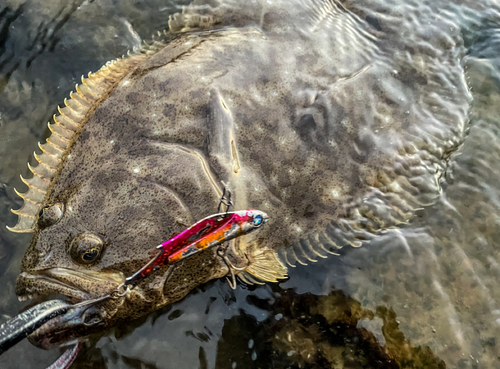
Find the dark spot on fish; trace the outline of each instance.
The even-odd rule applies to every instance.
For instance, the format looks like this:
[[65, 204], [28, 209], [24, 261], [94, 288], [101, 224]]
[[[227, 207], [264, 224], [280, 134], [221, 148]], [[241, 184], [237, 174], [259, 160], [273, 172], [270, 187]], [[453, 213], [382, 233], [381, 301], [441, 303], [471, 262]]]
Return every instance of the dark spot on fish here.
[[313, 205], [309, 204], [304, 211], [304, 217], [309, 218], [315, 215], [316, 212], [312, 210], [314, 209]]
[[146, 98], [143, 94], [135, 92], [130, 92], [130, 93], [126, 95], [126, 101], [131, 104], [133, 105], [137, 105], [138, 104]]
[[174, 120], [176, 116], [176, 109], [175, 105], [171, 104], [165, 104], [164, 107], [162, 114], [168, 119], [170, 119]]

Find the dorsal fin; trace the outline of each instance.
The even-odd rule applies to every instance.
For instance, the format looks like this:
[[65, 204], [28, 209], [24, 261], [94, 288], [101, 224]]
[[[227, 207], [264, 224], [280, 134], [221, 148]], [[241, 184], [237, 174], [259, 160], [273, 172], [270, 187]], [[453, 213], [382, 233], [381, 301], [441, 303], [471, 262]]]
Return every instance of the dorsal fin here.
[[24, 233], [32, 232], [37, 221], [39, 212], [43, 206], [54, 178], [68, 150], [95, 108], [109, 93], [114, 86], [143, 60], [160, 49], [165, 44], [154, 40], [152, 44], [144, 44], [142, 48], [121, 58], [108, 62], [95, 73], [89, 73], [87, 78], [82, 77], [82, 83], [76, 86], [76, 92], [70, 92], [70, 98], [64, 100], [64, 107], [58, 107], [59, 114], [53, 117], [53, 123], [47, 123], [51, 133], [44, 144], [38, 144], [42, 154], [33, 154], [38, 163], [37, 167], [32, 167], [28, 162], [28, 167], [33, 174], [32, 178], [27, 179], [21, 178], [28, 187], [28, 191], [24, 193], [15, 192], [25, 201], [20, 209], [11, 211], [18, 216], [18, 223], [13, 227], [7, 227], [11, 232]]

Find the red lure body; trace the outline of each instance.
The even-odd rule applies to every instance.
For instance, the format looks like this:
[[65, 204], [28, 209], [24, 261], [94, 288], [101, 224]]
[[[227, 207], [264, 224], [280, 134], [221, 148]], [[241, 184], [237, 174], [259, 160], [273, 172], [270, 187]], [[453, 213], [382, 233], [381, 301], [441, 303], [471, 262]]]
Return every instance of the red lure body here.
[[194, 254], [211, 247], [216, 246], [242, 235], [246, 234], [259, 227], [267, 221], [267, 215], [257, 210], [247, 209], [248, 210], [217, 214], [207, 217], [196, 223], [184, 231], [163, 243], [158, 246], [159, 252], [152, 260], [132, 276], [126, 279], [125, 285], [134, 284], [162, 266], [179, 261]]

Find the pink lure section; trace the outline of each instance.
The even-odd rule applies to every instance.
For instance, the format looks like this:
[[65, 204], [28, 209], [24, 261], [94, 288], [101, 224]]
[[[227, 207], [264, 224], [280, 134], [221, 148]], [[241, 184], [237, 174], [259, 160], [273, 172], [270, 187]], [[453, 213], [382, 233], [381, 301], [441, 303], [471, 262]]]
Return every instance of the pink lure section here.
[[53, 364], [46, 368], [47, 369], [68, 369], [74, 361], [76, 358], [81, 348], [82, 344], [83, 343], [79, 342], [76, 344], [71, 348], [66, 350]]
[[202, 233], [198, 238], [198, 234], [195, 235], [195, 241], [190, 243], [183, 243], [183, 246], [179, 248], [177, 246], [165, 251], [168, 256], [168, 262], [170, 263], [178, 261], [194, 253], [208, 248], [211, 246], [219, 245], [226, 241], [227, 236], [229, 236], [229, 231], [236, 228], [236, 232], [231, 234], [231, 239], [243, 234], [242, 225], [246, 222], [252, 222], [253, 217], [249, 216], [247, 212], [244, 216], [237, 213], [232, 213], [226, 221], [222, 221], [218, 225], [213, 227], [211, 231], [205, 232], [202, 228]]
[[[253, 217], [251, 214], [255, 211], [247, 208], [247, 210], [228, 213], [217, 214], [203, 219], [182, 232], [157, 247], [161, 251], [153, 260], [127, 280], [129, 284], [145, 277], [157, 268], [169, 263], [178, 261], [182, 259], [184, 253], [188, 248], [202, 250], [209, 247], [211, 245], [220, 244], [225, 241], [226, 232], [236, 225], [241, 231], [241, 226], [246, 222], [253, 222]], [[243, 234], [237, 231], [237, 235]], [[219, 241], [214, 243], [212, 241]]]

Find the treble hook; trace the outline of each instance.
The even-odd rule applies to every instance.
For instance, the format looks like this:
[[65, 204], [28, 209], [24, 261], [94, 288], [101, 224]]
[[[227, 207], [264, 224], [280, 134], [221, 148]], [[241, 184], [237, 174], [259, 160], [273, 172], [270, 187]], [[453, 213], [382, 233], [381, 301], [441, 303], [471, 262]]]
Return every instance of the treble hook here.
[[237, 285], [236, 276], [234, 272], [235, 271], [244, 271], [246, 268], [246, 266], [241, 268], [234, 266], [228, 258], [226, 254], [227, 248], [229, 247], [223, 247], [225, 248], [220, 247], [217, 251], [218, 256], [222, 258], [229, 270], [230, 275], [230, 279], [228, 276], [227, 281], [231, 289], [236, 290]]
[[[228, 187], [228, 185], [224, 184], [223, 193], [220, 199], [217, 211], [217, 213], [221, 213], [222, 211], [221, 212], [222, 205], [226, 205], [226, 212], [225, 210], [226, 216], [229, 211], [229, 210], [233, 205], [232, 201], [231, 200], [231, 192]], [[227, 193], [227, 198], [226, 195], [226, 191]]]

